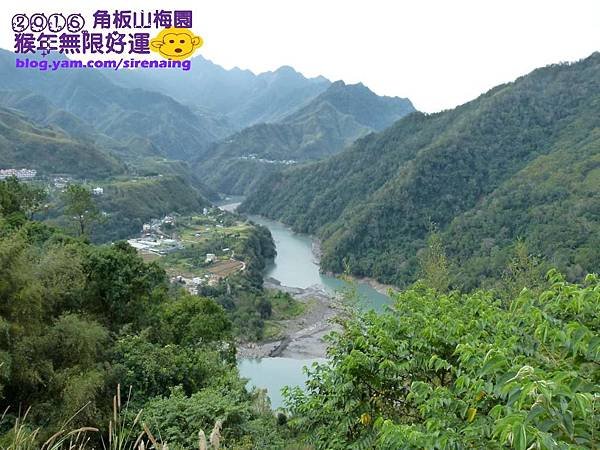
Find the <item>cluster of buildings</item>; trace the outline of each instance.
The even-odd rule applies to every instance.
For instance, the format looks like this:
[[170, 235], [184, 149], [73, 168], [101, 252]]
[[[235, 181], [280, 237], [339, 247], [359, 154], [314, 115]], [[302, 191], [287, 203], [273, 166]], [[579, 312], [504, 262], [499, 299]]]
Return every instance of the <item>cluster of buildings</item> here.
[[0, 169], [0, 181], [10, 177], [15, 177], [20, 180], [30, 180], [36, 177], [37, 173], [37, 170], [24, 168], [22, 169]]
[[263, 158], [258, 158], [256, 154], [248, 154], [250, 155], [245, 155], [238, 158], [238, 159], [243, 160], [254, 160], [263, 163], [269, 164], [273, 164], [292, 165], [297, 163], [297, 161], [293, 160], [271, 160]]
[[54, 187], [55, 188], [61, 190], [65, 189], [69, 184], [72, 180], [72, 178], [65, 176], [58, 176], [53, 178], [52, 183]]
[[154, 235], [164, 237], [164, 234], [161, 229], [162, 226], [171, 226], [175, 224], [175, 218], [167, 214], [164, 218], [160, 219], [153, 219], [148, 223], [143, 224], [142, 229], [142, 237], [148, 237]]
[[168, 237], [162, 232], [161, 227], [167, 225], [173, 225], [175, 222], [175, 218], [168, 215], [161, 219], [154, 219], [149, 223], [143, 224], [141, 238], [128, 239], [128, 243], [139, 251], [156, 254], [161, 256], [183, 248], [182, 242]]
[[170, 279], [171, 283], [177, 283], [185, 286], [187, 291], [194, 295], [198, 294], [198, 288], [203, 285], [213, 286], [217, 285], [219, 281], [219, 277], [215, 275], [211, 274], [206, 274], [202, 277], [197, 277], [189, 278], [179, 275], [175, 276]]
[[[168, 215], [160, 219], [154, 219], [147, 223], [143, 223], [141, 237], [130, 239], [127, 241], [132, 247], [143, 253], [161, 256], [183, 249], [184, 245], [180, 240], [171, 238], [165, 231], [168, 227], [174, 225], [176, 220], [174, 216]], [[192, 294], [197, 294], [200, 286], [204, 285], [215, 286], [224, 275], [223, 273], [212, 273], [208, 272], [200, 276], [188, 277], [181, 275], [175, 275], [171, 277], [171, 282], [180, 284]], [[213, 264], [219, 262], [219, 257], [214, 253], [206, 253], [205, 264]], [[230, 253], [230, 259], [233, 260], [234, 252], [229, 248], [223, 248], [221, 251], [226, 255]], [[206, 215], [210, 212], [205, 207], [204, 214]], [[197, 232], [195, 236], [200, 237], [201, 232]], [[245, 268], [243, 261], [241, 271]], [[211, 231], [207, 226], [206, 231]]]
[[164, 255], [183, 248], [180, 242], [174, 239], [160, 237], [158, 236], [148, 236], [146, 237], [131, 239], [127, 241], [130, 245], [138, 250], [159, 255]]
[[[24, 168], [22, 169], [14, 169], [0, 169], [0, 181], [11, 177], [15, 177], [22, 181], [33, 180], [37, 175], [37, 170]], [[74, 180], [70, 177], [65, 175], [57, 175], [50, 179], [50, 186], [62, 191]], [[91, 190], [93, 195], [99, 196], [104, 194], [104, 188], [100, 187], [95, 187]]]

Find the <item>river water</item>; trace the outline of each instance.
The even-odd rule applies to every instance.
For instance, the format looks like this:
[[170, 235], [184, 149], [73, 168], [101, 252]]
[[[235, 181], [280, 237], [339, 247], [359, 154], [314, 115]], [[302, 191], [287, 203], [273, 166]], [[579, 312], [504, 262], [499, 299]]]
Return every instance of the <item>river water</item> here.
[[[266, 269], [265, 276], [276, 279], [284, 286], [304, 288], [314, 285], [320, 285], [333, 294], [355, 287], [359, 298], [359, 305], [366, 309], [382, 310], [385, 305], [390, 303], [390, 298], [382, 294], [365, 282], [356, 282], [353, 287], [348, 283], [337, 278], [321, 274], [312, 249], [313, 240], [310, 236], [295, 233], [284, 224], [255, 216], [249, 218], [254, 222], [268, 227], [276, 244], [277, 256], [271, 265]], [[275, 358], [249, 359], [239, 359], [238, 364], [241, 376], [249, 379], [249, 387], [267, 388], [273, 409], [282, 406], [281, 388], [287, 385], [292, 386], [303, 385], [306, 379], [303, 370], [304, 366], [310, 366], [315, 362], [324, 362], [324, 359], [299, 359], [279, 357]], [[234, 211], [239, 203], [232, 203], [219, 206], [225, 210]]]
[[[277, 253], [275, 260], [266, 270], [265, 277], [270, 277], [275, 279], [285, 286], [305, 288], [316, 284], [322, 286], [328, 291], [333, 293], [346, 290], [352, 287], [350, 284], [338, 278], [322, 274], [316, 261], [312, 249], [313, 240], [310, 236], [295, 233], [282, 223], [251, 215], [250, 219], [254, 222], [266, 226], [270, 230], [276, 245]], [[367, 283], [358, 281], [355, 285], [359, 298], [360, 306], [381, 311], [385, 305], [389, 304], [390, 300], [388, 296], [380, 293]]]

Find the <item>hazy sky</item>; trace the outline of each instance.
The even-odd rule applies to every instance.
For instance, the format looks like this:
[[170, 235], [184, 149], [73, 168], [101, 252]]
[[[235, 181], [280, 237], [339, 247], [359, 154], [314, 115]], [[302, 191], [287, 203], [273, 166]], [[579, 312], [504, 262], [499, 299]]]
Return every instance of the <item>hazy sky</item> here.
[[282, 65], [290, 65], [307, 76], [323, 75], [332, 80], [342, 79], [350, 83], [361, 81], [379, 94], [409, 97], [419, 110], [431, 112], [453, 107], [472, 99], [495, 85], [513, 80], [537, 67], [556, 62], [577, 60], [600, 49], [600, 0], [539, 1], [515, 0], [432, 1], [370, 0], [184, 0], [171, 2], [151, 0], [132, 0], [128, 1], [102, 0], [24, 1], [4, 2], [0, 16], [4, 25], [0, 46], [11, 49], [14, 40], [9, 20], [15, 12], [83, 12], [87, 19], [95, 9], [192, 9], [194, 13], [194, 31], [205, 39], [200, 54], [227, 68], [236, 66], [258, 72], [273, 70]]

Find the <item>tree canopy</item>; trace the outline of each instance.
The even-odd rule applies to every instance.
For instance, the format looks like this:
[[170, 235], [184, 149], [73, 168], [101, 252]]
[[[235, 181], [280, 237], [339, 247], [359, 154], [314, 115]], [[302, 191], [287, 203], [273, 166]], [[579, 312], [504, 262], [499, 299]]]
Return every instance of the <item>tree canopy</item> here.
[[600, 393], [600, 279], [590, 274], [582, 285], [569, 284], [557, 271], [550, 271], [548, 290], [538, 292], [525, 289], [507, 303], [490, 292], [481, 291], [466, 295], [455, 292], [443, 294], [420, 283], [395, 297], [394, 305], [384, 314], [364, 313], [343, 322], [343, 331], [332, 335], [328, 362], [309, 368], [308, 391], [288, 389], [287, 400], [293, 415], [292, 423], [318, 448], [336, 449], [361, 448], [398, 449], [512, 448], [516, 449], [595, 448], [599, 445]]

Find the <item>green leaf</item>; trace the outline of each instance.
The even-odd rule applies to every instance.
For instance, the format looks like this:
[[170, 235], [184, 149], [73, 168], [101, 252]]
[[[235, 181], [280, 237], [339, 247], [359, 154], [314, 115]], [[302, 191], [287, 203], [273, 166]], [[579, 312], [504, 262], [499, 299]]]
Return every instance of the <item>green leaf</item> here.
[[477, 410], [477, 409], [472, 407], [467, 410], [467, 420], [468, 422], [472, 422], [476, 416]]
[[518, 450], [526, 450], [527, 446], [527, 436], [525, 426], [522, 422], [514, 424], [512, 429], [513, 439], [513, 447]]

